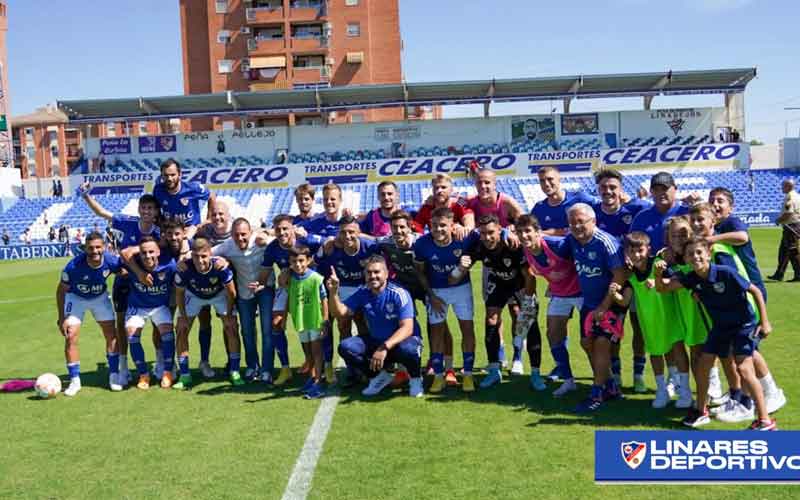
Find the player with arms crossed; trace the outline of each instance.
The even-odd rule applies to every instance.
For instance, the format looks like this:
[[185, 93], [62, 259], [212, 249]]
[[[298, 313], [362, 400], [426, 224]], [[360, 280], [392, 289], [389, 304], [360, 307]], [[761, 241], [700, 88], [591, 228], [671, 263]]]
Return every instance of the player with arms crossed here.
[[189, 334], [194, 319], [206, 305], [212, 307], [221, 319], [228, 349], [228, 364], [230, 381], [235, 386], [243, 385], [244, 381], [239, 372], [241, 359], [239, 335], [235, 315], [235, 304], [236, 292], [232, 271], [228, 268], [219, 271], [214, 265], [211, 244], [206, 238], [195, 238], [192, 245], [192, 258], [181, 265], [186, 267], [175, 275], [176, 299], [178, 310], [178, 344], [180, 379], [174, 387], [178, 389], [188, 389], [192, 383], [189, 367]]
[[81, 389], [79, 350], [79, 335], [84, 315], [87, 310], [91, 311], [105, 338], [106, 344], [106, 353], [109, 370], [109, 385], [112, 391], [122, 391], [122, 385], [118, 379], [119, 357], [114, 326], [114, 310], [107, 292], [107, 279], [110, 274], [120, 272], [121, 266], [119, 258], [105, 251], [103, 235], [93, 231], [87, 236], [85, 244], [86, 253], [74, 257], [63, 269], [56, 296], [58, 314], [57, 325], [65, 340], [65, 358], [70, 381], [69, 385], [64, 391], [65, 396], [75, 396]]

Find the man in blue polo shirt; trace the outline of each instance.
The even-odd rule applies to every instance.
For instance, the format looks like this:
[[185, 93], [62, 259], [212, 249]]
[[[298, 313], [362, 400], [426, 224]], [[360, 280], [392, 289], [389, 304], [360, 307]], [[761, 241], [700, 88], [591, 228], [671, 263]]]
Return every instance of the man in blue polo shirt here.
[[392, 382], [392, 375], [384, 369], [388, 364], [399, 363], [406, 367], [411, 378], [409, 393], [411, 397], [421, 397], [423, 393], [421, 373], [421, 360], [422, 342], [416, 322], [412, 298], [406, 290], [388, 282], [388, 271], [383, 256], [373, 255], [368, 259], [365, 270], [366, 276], [366, 286], [359, 287], [356, 292], [343, 302], [338, 298], [339, 280], [334, 270], [327, 282], [331, 303], [331, 311], [337, 319], [352, 317], [356, 312], [363, 311], [367, 321], [369, 334], [365, 337], [357, 336], [347, 338], [340, 343], [338, 351], [348, 366], [373, 377], [362, 393], [367, 396], [376, 395]]
[[634, 218], [630, 228], [630, 232], [641, 231], [649, 235], [651, 251], [654, 255], [664, 247], [664, 223], [671, 217], [687, 214], [688, 208], [676, 199], [677, 188], [673, 176], [667, 172], [659, 172], [651, 177], [650, 184], [650, 191], [655, 205], [639, 212]]

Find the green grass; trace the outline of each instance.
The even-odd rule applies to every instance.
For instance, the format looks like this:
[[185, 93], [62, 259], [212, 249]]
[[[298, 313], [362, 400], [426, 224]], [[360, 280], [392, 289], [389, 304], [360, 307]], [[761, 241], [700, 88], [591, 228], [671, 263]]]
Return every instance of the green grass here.
[[[130, 389], [118, 395], [103, 388], [107, 377], [102, 337], [96, 325], [86, 321], [81, 340], [84, 389], [77, 397], [40, 401], [30, 393], [0, 394], [0, 420], [5, 430], [0, 446], [0, 498], [280, 498], [319, 403], [304, 401], [291, 390], [266, 390], [258, 383], [235, 390], [222, 380], [199, 383], [192, 392], [178, 393], [154, 388], [147, 392]], [[510, 379], [494, 390], [480, 391], [468, 397], [456, 390], [415, 401], [398, 392], [367, 401], [356, 391], [344, 391], [315, 474], [310, 498], [400, 499], [441, 497], [460, 498], [597, 498], [603, 496], [650, 498], [797, 498], [800, 490], [793, 486], [594, 486], [594, 429], [677, 429], [683, 412], [651, 410], [651, 395], [631, 396], [591, 417], [578, 417], [570, 411], [588, 389], [590, 370], [575, 341], [571, 343], [572, 358], [582, 391], [565, 400], [554, 400], [548, 392], [535, 394], [527, 389], [527, 378]], [[0, 320], [3, 327], [0, 354], [0, 379], [31, 378], [49, 370], [65, 377], [62, 340], [55, 326], [54, 291], [64, 260], [0, 263]], [[769, 283], [769, 313], [775, 332], [761, 347], [779, 384], [783, 387], [790, 403], [777, 415], [781, 429], [800, 429], [800, 385], [797, 381], [795, 328], [800, 289], [796, 284]], [[770, 229], [755, 229], [752, 235], [765, 275], [773, 271], [779, 233]], [[212, 365], [224, 365], [220, 325], [215, 323]], [[630, 340], [623, 347], [623, 375], [626, 387], [631, 383]], [[478, 366], [484, 365], [483, 328], [478, 327]], [[296, 337], [290, 337], [293, 365], [301, 359]], [[543, 371], [553, 367], [549, 352], [543, 353]], [[710, 429], [735, 429], [742, 426], [713, 423]], [[197, 360], [197, 341], [193, 332], [193, 367]], [[476, 292], [478, 325], [484, 318]], [[649, 387], [655, 386], [648, 367]], [[149, 357], [153, 349], [145, 342]]]

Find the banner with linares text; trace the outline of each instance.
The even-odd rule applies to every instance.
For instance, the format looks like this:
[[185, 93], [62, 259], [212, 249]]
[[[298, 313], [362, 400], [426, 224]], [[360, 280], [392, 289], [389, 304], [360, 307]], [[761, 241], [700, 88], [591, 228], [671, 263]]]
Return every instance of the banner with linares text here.
[[748, 144], [736, 143], [714, 144], [661, 146], [651, 146], [573, 151], [550, 151], [529, 153], [529, 172], [534, 173], [544, 166], [553, 166], [564, 172], [595, 171], [602, 168], [623, 169], [649, 169], [704, 168], [721, 168], [748, 169], [750, 164], [750, 152]]

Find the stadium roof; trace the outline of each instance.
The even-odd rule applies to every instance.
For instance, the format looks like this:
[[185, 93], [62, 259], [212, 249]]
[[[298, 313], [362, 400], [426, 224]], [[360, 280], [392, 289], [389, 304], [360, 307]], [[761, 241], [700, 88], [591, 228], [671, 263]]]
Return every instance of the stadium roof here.
[[737, 93], [744, 91], [746, 86], [756, 75], [756, 68], [729, 69], [551, 77], [491, 80], [412, 83], [335, 87], [257, 92], [234, 92], [173, 96], [59, 101], [58, 105], [72, 123], [87, 123], [107, 121], [148, 120], [200, 116], [312, 113], [340, 110], [406, 106], [468, 104], [478, 103], [645, 96]]

